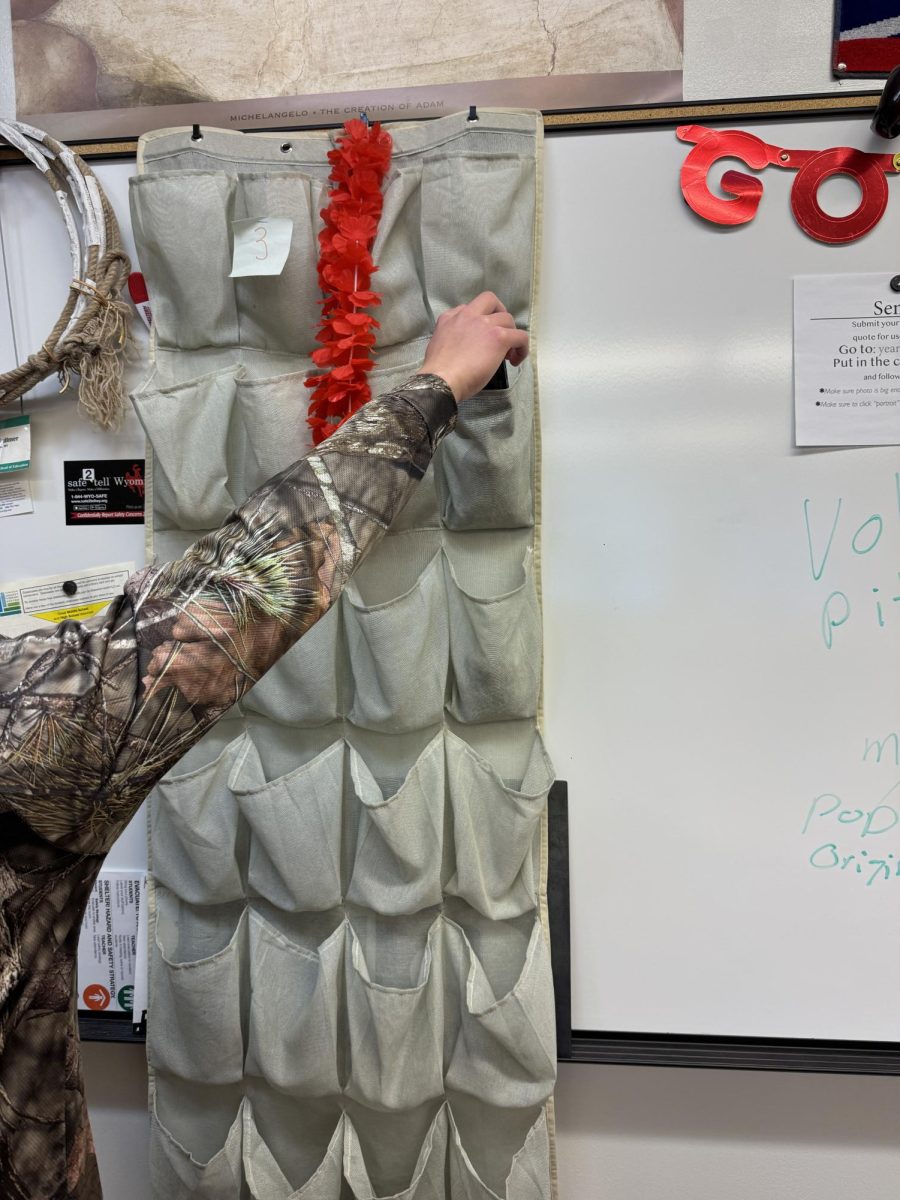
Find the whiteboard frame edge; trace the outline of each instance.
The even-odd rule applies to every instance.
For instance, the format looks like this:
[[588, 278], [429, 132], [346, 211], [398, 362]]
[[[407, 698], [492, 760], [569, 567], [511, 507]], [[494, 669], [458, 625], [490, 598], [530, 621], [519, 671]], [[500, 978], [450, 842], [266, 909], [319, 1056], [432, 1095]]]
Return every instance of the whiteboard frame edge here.
[[900, 1042], [884, 1042], [778, 1038], [745, 1038], [739, 1037], [591, 1031], [575, 1030], [572, 1034], [572, 1056], [558, 1061], [576, 1064], [613, 1065], [893, 1076], [900, 1075]]

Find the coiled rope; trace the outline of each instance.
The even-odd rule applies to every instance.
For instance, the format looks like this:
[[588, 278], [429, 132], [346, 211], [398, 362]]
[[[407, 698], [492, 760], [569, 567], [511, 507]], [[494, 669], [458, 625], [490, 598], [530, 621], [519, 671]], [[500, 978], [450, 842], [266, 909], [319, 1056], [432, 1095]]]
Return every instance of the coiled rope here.
[[[125, 408], [121, 356], [127, 340], [131, 307], [119, 297], [129, 275], [130, 262], [123, 250], [117, 219], [95, 175], [83, 159], [42, 131], [21, 122], [0, 119], [0, 137], [23, 154], [39, 170], [56, 195], [69, 236], [73, 275], [63, 309], [40, 349], [15, 368], [0, 375], [0, 408], [18, 399], [55, 372], [64, 391], [69, 385], [72, 372], [80, 376], [79, 404], [93, 422], [103, 430], [117, 427]], [[70, 197], [74, 199], [77, 216], [73, 212]]]

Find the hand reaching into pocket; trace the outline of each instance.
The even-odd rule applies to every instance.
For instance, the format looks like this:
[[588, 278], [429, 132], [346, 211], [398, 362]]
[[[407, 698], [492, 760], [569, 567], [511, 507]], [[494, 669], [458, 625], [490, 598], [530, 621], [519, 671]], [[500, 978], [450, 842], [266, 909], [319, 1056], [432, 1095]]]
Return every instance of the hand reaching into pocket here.
[[426, 351], [421, 373], [437, 374], [449, 384], [459, 404], [484, 388], [504, 360], [517, 367], [528, 355], [529, 335], [516, 327], [514, 319], [496, 295], [486, 291], [467, 304], [449, 310], [440, 316]]

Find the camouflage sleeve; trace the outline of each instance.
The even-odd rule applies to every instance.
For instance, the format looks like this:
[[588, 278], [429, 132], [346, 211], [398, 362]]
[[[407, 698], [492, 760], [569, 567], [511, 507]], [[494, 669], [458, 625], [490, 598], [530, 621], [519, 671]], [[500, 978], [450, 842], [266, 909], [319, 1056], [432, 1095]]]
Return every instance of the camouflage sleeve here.
[[426, 470], [439, 441], [455, 424], [456, 405], [450, 388], [437, 376], [417, 375], [399, 390], [369, 404], [315, 451], [263, 485], [218, 530], [195, 543], [180, 560], [137, 573], [105, 616], [83, 623], [68, 621], [47, 632], [0, 641], [0, 809], [15, 810], [42, 836], [86, 852], [105, 850], [154, 784], [335, 601], [347, 579], [391, 523]]

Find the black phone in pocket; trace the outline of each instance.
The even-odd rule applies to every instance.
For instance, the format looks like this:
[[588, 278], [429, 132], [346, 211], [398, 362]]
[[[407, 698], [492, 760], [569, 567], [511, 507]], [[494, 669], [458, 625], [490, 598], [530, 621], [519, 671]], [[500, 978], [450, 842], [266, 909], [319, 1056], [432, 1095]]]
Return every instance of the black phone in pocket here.
[[504, 360], [500, 365], [497, 370], [485, 386], [484, 391], [501, 390], [509, 388], [509, 381], [506, 361]]

